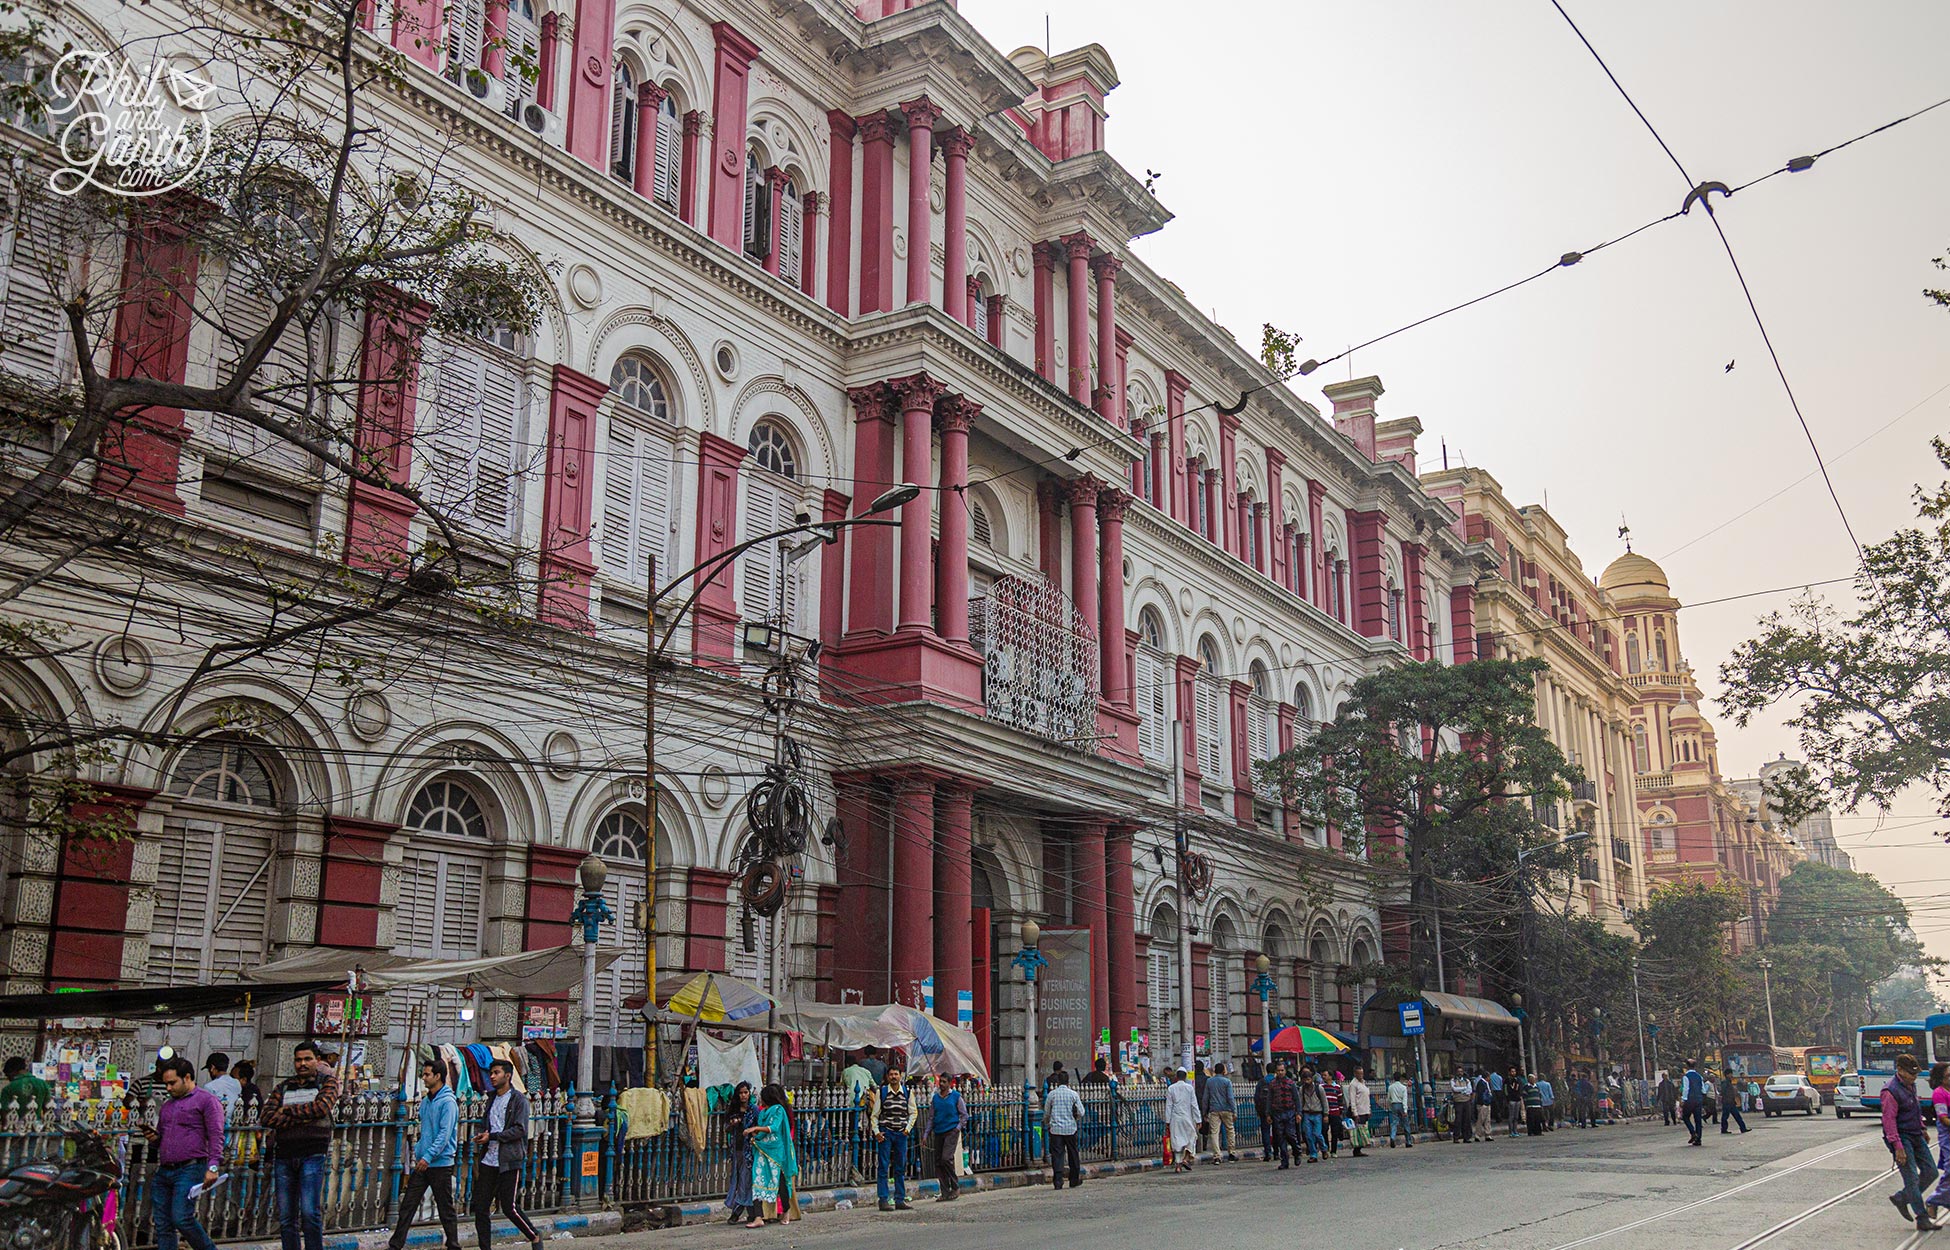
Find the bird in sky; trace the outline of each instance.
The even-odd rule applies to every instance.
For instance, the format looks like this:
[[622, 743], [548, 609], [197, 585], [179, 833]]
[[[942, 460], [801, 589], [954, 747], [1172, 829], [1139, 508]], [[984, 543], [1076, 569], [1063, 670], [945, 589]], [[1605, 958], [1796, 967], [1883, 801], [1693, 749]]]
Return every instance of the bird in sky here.
[[1729, 360], [1725, 366], [1723, 371], [1728, 373], [1732, 372], [1735, 367], [1735, 360]]

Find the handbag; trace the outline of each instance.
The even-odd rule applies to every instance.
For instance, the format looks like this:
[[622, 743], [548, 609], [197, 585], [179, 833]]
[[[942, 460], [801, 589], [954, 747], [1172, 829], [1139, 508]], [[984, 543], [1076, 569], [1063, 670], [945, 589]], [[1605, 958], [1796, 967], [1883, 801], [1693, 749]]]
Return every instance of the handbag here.
[[1368, 1124], [1365, 1120], [1354, 1121], [1351, 1138], [1354, 1147], [1358, 1149], [1367, 1147], [1372, 1141], [1372, 1134]]

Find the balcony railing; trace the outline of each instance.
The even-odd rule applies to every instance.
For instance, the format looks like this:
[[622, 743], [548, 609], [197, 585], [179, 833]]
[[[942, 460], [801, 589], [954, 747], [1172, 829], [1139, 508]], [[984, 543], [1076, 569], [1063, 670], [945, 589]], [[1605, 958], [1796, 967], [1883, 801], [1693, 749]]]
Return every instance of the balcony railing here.
[[1628, 839], [1614, 835], [1610, 838], [1613, 858], [1617, 861], [1628, 864], [1632, 862], [1631, 846]]
[[1561, 827], [1558, 805], [1553, 802], [1533, 799], [1532, 803], [1534, 815], [1540, 824], [1555, 829]]
[[1668, 772], [1642, 773], [1636, 778], [1636, 787], [1641, 792], [1657, 792], [1670, 791], [1673, 787], [1673, 776]]
[[1575, 801], [1587, 803], [1597, 803], [1597, 786], [1595, 781], [1585, 780], [1572, 784], [1572, 796]]
[[1096, 735], [1099, 646], [1084, 619], [1061, 589], [1046, 579], [1007, 577], [998, 580], [986, 595], [970, 600], [970, 639], [984, 658], [983, 696], [987, 718], [1050, 738], [1086, 747]]
[[1589, 855], [1579, 855], [1578, 860], [1578, 875], [1581, 882], [1595, 883], [1600, 880], [1596, 858]]

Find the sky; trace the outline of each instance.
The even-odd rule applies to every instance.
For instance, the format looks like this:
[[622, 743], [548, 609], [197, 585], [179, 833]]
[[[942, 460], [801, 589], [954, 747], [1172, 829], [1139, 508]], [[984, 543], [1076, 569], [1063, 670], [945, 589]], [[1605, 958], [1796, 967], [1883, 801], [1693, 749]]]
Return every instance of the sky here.
[[[1733, 186], [1950, 96], [1950, 5], [1937, 0], [1562, 1], [1687, 171], [1682, 177], [1548, 0], [1234, 0], [1193, 6], [1152, 0], [960, 0], [960, 10], [1004, 52], [1029, 43], [1060, 50], [1101, 42], [1123, 80], [1109, 98], [1108, 149], [1130, 171], [1157, 171], [1156, 192], [1177, 219], [1132, 248], [1257, 354], [1263, 321], [1304, 336], [1303, 356], [1324, 357], [1511, 282], [1679, 208], [1690, 186], [1713, 179]], [[1319, 384], [1372, 373], [1383, 379], [1382, 417], [1420, 416], [1422, 464], [1463, 463], [1489, 470], [1516, 504], [1546, 503], [1594, 577], [1619, 553], [1622, 515], [1636, 551], [1661, 562], [1682, 604], [1786, 588], [1784, 592], [1684, 610], [1680, 644], [1706, 691], [1725, 774], [1744, 777], [1797, 742], [1778, 714], [1737, 730], [1713, 709], [1719, 665], [1766, 611], [1785, 607], [1806, 583], [1850, 575], [1855, 552], [1712, 225], [1697, 210], [1508, 294], [1358, 352], [1295, 385], [1325, 413]], [[1912, 488], [1941, 479], [1928, 439], [1950, 432], [1950, 315], [1920, 294], [1950, 281], [1930, 263], [1950, 248], [1950, 105], [1715, 204], [1855, 535], [1866, 545], [1915, 520]], [[1841, 846], [1910, 903], [1927, 949], [1950, 959], [1950, 854], [1927, 794], [1912, 792], [1888, 811], [1836, 814]]]

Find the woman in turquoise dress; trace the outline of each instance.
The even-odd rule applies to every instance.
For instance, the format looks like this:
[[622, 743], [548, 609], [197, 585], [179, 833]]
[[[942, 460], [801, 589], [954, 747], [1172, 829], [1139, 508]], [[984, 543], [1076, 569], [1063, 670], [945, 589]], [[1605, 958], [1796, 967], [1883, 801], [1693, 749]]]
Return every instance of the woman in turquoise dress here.
[[768, 1222], [763, 1215], [768, 1205], [777, 1207], [781, 1222], [785, 1215], [783, 1195], [789, 1191], [798, 1171], [795, 1151], [789, 1126], [788, 1111], [783, 1089], [778, 1084], [767, 1084], [761, 1092], [757, 1123], [745, 1132], [753, 1144], [752, 1177], [753, 1218], [745, 1227], [757, 1228]]

